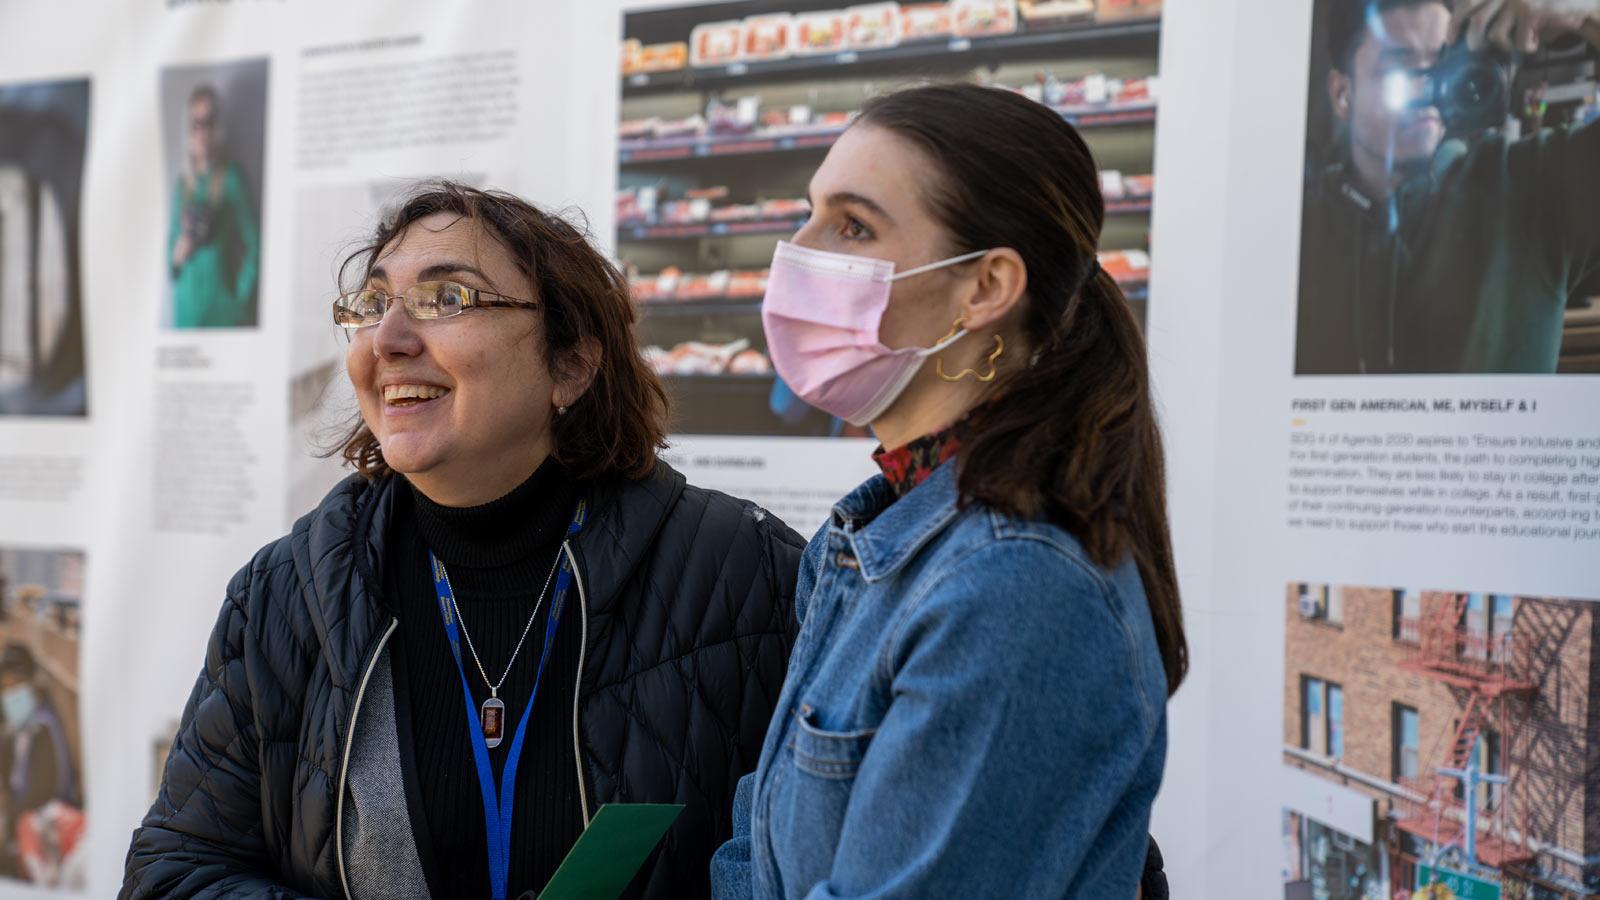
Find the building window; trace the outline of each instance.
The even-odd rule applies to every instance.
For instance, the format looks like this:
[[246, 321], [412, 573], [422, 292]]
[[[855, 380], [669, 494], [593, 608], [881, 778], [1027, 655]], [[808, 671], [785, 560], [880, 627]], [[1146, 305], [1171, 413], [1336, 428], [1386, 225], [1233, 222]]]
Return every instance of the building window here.
[[[1505, 769], [1501, 738], [1498, 732], [1487, 729], [1483, 732], [1478, 749], [1478, 766], [1483, 773], [1493, 775], [1505, 775]], [[1491, 811], [1498, 809], [1504, 785], [1486, 783], [1479, 787], [1478, 800], [1483, 809]]]
[[1343, 699], [1342, 688], [1338, 685], [1308, 676], [1302, 676], [1302, 715], [1301, 728], [1303, 749], [1330, 758], [1342, 758], [1344, 747], [1344, 733], [1342, 725]]
[[1463, 607], [1461, 626], [1462, 632], [1462, 655], [1472, 659], [1483, 660], [1487, 658], [1488, 626], [1487, 607], [1484, 594], [1469, 594]]
[[1462, 654], [1469, 658], [1503, 664], [1509, 661], [1514, 607], [1513, 598], [1508, 595], [1469, 594], [1462, 613]]
[[1326, 746], [1326, 714], [1324, 705], [1325, 683], [1318, 679], [1302, 676], [1302, 706], [1301, 717], [1302, 749], [1324, 754]]
[[1419, 715], [1417, 709], [1399, 704], [1394, 704], [1392, 729], [1393, 733], [1393, 777], [1396, 782], [1417, 777], [1419, 772]]
[[1305, 619], [1326, 621], [1334, 623], [1342, 623], [1342, 594], [1337, 591], [1331, 591], [1327, 585], [1299, 584], [1297, 590], [1299, 615]]
[[1392, 636], [1397, 640], [1415, 644], [1420, 642], [1421, 624], [1421, 596], [1416, 590], [1393, 590], [1393, 613]]
[[[1485, 728], [1480, 734], [1471, 754], [1469, 765], [1475, 767], [1480, 775], [1505, 775], [1505, 764], [1501, 736], [1496, 730]], [[1481, 811], [1492, 812], [1498, 809], [1504, 790], [1504, 785], [1479, 782], [1476, 792], [1476, 802]], [[1454, 789], [1455, 798], [1460, 801], [1464, 796], [1464, 783], [1458, 779]]]
[[1489, 632], [1490, 638], [1490, 660], [1496, 663], [1504, 664], [1510, 661], [1510, 651], [1514, 611], [1513, 606], [1513, 598], [1508, 595], [1491, 595]]

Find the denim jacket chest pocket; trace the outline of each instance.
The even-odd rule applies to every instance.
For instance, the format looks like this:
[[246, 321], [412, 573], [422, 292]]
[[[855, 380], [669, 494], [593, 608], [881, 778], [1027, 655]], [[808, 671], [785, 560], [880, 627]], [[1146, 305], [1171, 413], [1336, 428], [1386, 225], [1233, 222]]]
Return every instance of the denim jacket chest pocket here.
[[854, 781], [877, 729], [873, 728], [828, 729], [829, 717], [810, 703], [801, 703], [794, 715], [789, 734], [783, 745], [784, 756], [771, 789], [770, 817], [776, 861], [789, 883], [797, 886], [814, 884], [828, 877], [831, 853], [818, 852], [843, 831]]
[[787, 747], [793, 755], [794, 765], [800, 771], [822, 779], [835, 780], [850, 780], [854, 778], [876, 729], [864, 728], [845, 731], [831, 731], [821, 727], [819, 712], [810, 704], [802, 704], [796, 715], [796, 722]]

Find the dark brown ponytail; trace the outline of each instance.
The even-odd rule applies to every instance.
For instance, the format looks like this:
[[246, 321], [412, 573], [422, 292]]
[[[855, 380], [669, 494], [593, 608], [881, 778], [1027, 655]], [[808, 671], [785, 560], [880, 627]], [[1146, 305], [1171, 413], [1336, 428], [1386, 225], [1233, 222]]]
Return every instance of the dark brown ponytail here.
[[1131, 555], [1141, 574], [1171, 693], [1187, 673], [1188, 657], [1166, 511], [1163, 449], [1150, 393], [1145, 345], [1140, 329], [1118, 285], [1097, 264], [1096, 249], [1105, 211], [1095, 161], [1076, 130], [1050, 109], [1009, 91], [960, 83], [914, 88], [877, 97], [866, 105], [858, 121], [893, 131], [927, 151], [943, 171], [929, 190], [929, 202], [957, 244], [948, 254], [999, 247], [1015, 248], [1027, 265], [1029, 284], [1025, 329], [1032, 361], [1006, 372], [995, 403], [963, 441], [959, 481], [963, 497], [1021, 517], [1044, 516], [1074, 534], [1097, 563], [1113, 567]]

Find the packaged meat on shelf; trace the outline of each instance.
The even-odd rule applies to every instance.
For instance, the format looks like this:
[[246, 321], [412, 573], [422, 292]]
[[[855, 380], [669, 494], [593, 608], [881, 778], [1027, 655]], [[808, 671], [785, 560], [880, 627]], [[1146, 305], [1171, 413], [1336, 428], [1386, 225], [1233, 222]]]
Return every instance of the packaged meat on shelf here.
[[900, 4], [892, 2], [885, 2], [848, 7], [845, 11], [846, 42], [850, 48], [860, 50], [882, 49], [899, 45], [901, 37], [901, 21]]
[[1039, 71], [1032, 83], [1019, 86], [997, 83], [992, 85], [1018, 92], [1033, 100], [1066, 112], [1089, 108], [1114, 107], [1132, 107], [1153, 102], [1156, 98], [1159, 83], [1156, 76], [1117, 78], [1098, 73], [1092, 73], [1076, 79], [1059, 80], [1052, 71]]
[[1125, 175], [1123, 180], [1128, 197], [1143, 198], [1153, 196], [1154, 174], [1145, 174], [1143, 175]]
[[955, 38], [1001, 37], [1030, 29], [1049, 30], [1086, 23], [1153, 18], [1161, 13], [1161, 0], [949, 0], [945, 2], [896, 3], [884, 2], [861, 4], [833, 10], [773, 13], [698, 24], [687, 41], [642, 45], [636, 38], [623, 41], [623, 72], [625, 76], [676, 71], [688, 67], [717, 69], [737, 62], [750, 63], [892, 48], [904, 43]]
[[1141, 19], [1159, 16], [1162, 10], [1162, 0], [1097, 0], [1097, 19], [1101, 21], [1116, 21], [1130, 19]]
[[916, 3], [900, 5], [901, 37], [904, 42], [949, 38], [952, 33], [950, 8], [948, 3]]
[[690, 36], [690, 64], [697, 67], [726, 65], [741, 59], [742, 23], [737, 20], [702, 24], [695, 27]]
[[1096, 3], [1092, 0], [1018, 0], [1018, 9], [1023, 21], [1027, 23], [1054, 24], [1093, 19], [1097, 11]]
[[970, 38], [1003, 35], [1015, 32], [1018, 26], [1017, 6], [1015, 0], [951, 0], [953, 31], [956, 36]]
[[809, 213], [809, 203], [803, 198], [779, 198], [759, 200], [751, 203], [726, 203], [729, 193], [727, 186], [715, 186], [685, 191], [682, 197], [669, 200], [662, 197], [659, 186], [624, 188], [618, 192], [616, 211], [618, 225], [626, 226], [653, 225], [680, 225], [744, 221], [787, 220], [805, 216]]
[[622, 59], [622, 70], [624, 75], [649, 74], [681, 70], [687, 66], [689, 51], [687, 42], [681, 41], [647, 45], [642, 45], [638, 40], [624, 41]]
[[674, 301], [737, 300], [760, 300], [765, 292], [769, 270], [724, 270], [708, 273], [686, 273], [674, 267], [669, 267], [654, 275], [635, 275], [630, 277], [630, 289], [633, 299], [640, 303], [666, 303]]
[[706, 376], [729, 375], [764, 376], [772, 373], [771, 363], [765, 354], [751, 348], [749, 339], [740, 339], [726, 344], [714, 344], [697, 341], [684, 341], [669, 350], [655, 345], [644, 346], [642, 352], [647, 362], [659, 375], [674, 376]]
[[795, 16], [792, 28], [792, 53], [796, 56], [811, 56], [837, 53], [847, 48], [846, 19], [842, 10], [799, 14]]
[[1154, 176], [1147, 174], [1142, 175], [1126, 174], [1114, 169], [1100, 171], [1100, 181], [1102, 193], [1106, 200], [1137, 200], [1150, 198], [1153, 193]]
[[1102, 269], [1121, 285], [1141, 284], [1147, 282], [1150, 264], [1149, 254], [1139, 250], [1123, 250], [1119, 251], [1102, 251], [1098, 257]]
[[[651, 141], [667, 141], [690, 138], [703, 139], [737, 136], [756, 140], [809, 134], [836, 134], [850, 124], [858, 110], [820, 110], [808, 104], [762, 105], [759, 95], [739, 95], [730, 99], [712, 98], [703, 112], [680, 118], [649, 117], [623, 120], [619, 123], [619, 140], [628, 146]], [[1096, 73], [1073, 79], [1059, 80], [1052, 71], [1039, 71], [1031, 83], [1020, 85], [992, 83], [1054, 108], [1066, 116], [1088, 112], [1146, 109], [1156, 98], [1158, 83], [1156, 76], [1118, 78]]]
[[764, 61], [782, 59], [789, 57], [793, 39], [793, 18], [789, 13], [751, 16], [745, 19], [742, 41], [742, 58], [747, 61]]

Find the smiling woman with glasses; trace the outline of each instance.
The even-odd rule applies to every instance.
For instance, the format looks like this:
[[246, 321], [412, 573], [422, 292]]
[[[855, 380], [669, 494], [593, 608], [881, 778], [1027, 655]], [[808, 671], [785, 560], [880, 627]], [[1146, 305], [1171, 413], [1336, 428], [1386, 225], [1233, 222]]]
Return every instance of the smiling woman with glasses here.
[[667, 397], [636, 347], [627, 281], [572, 225], [513, 196], [442, 183], [414, 193], [343, 266], [353, 289], [333, 301], [333, 320], [348, 336], [347, 368], [361, 411], [341, 449], [356, 472], [234, 578], [165, 771], [163, 786], [129, 853], [123, 896], [515, 897], [541, 890], [602, 803], [684, 803], [684, 809], [627, 894], [652, 898], [706, 895], [711, 851], [730, 834], [734, 784], [754, 767], [793, 639], [792, 597], [801, 539], [769, 514], [745, 502], [693, 487], [657, 457], [665, 432]]

